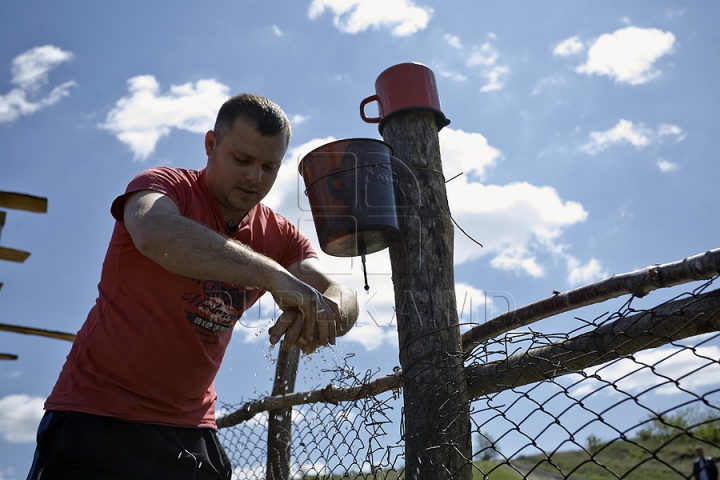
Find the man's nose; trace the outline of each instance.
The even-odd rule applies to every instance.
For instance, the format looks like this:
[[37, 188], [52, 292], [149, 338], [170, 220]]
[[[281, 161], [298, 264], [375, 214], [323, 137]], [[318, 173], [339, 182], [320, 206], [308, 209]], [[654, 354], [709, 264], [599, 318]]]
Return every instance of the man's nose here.
[[254, 183], [260, 183], [262, 175], [261, 168], [255, 166], [251, 166], [246, 169], [245, 176], [246, 181]]

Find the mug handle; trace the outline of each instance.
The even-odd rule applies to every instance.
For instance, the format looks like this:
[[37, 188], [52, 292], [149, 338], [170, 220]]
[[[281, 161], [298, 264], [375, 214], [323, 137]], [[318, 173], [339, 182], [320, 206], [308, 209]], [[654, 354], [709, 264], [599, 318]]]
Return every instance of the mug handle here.
[[360, 113], [361, 117], [365, 122], [370, 123], [378, 123], [383, 119], [380, 117], [367, 117], [365, 114], [365, 107], [369, 102], [377, 101], [380, 106], [380, 99], [377, 94], [366, 98], [360, 103]]

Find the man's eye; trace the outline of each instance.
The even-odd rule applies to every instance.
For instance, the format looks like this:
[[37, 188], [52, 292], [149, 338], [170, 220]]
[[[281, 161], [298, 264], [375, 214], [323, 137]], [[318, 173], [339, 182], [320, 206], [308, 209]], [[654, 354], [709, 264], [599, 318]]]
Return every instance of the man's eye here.
[[277, 171], [280, 167], [282, 165], [278, 164], [265, 164], [264, 167], [266, 171]]

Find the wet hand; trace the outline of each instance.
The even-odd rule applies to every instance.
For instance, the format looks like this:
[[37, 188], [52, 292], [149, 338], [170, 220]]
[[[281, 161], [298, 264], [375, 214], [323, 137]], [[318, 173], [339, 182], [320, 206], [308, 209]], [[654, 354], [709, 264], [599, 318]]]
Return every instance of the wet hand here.
[[318, 293], [318, 297], [309, 307], [311, 314], [307, 314], [298, 306], [279, 305], [283, 312], [272, 327], [268, 330], [271, 344], [277, 344], [282, 337], [281, 347], [286, 350], [290, 350], [294, 345], [307, 354], [314, 352], [317, 348], [331, 344], [335, 344], [336, 334], [339, 328], [340, 315], [338, 304]]

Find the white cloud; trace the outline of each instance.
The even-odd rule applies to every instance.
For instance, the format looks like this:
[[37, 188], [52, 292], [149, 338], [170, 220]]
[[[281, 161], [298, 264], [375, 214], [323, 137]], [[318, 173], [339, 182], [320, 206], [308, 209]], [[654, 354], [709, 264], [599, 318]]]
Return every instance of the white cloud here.
[[[298, 166], [301, 159], [311, 151], [323, 145], [334, 141], [335, 137], [326, 137], [313, 139], [299, 146], [289, 149], [286, 155], [281, 168], [276, 179], [275, 184], [270, 192], [263, 201], [264, 204], [280, 212], [285, 216], [289, 218], [297, 218], [303, 214], [299, 194], [304, 191], [304, 186], [301, 186], [302, 178], [298, 172]], [[310, 209], [306, 205], [305, 210]]]
[[555, 74], [550, 76], [540, 79], [530, 94], [534, 96], [539, 94], [547, 87], [559, 85], [563, 85], [567, 82], [564, 76], [557, 74]]
[[568, 269], [569, 273], [568, 278], [568, 283], [572, 286], [584, 285], [608, 277], [608, 273], [597, 259], [591, 259], [587, 264], [583, 265], [575, 258], [569, 255], [568, 260]]
[[5, 95], [0, 95], [0, 123], [6, 123], [11, 122], [22, 116], [31, 115], [42, 109], [53, 105], [63, 98], [69, 95], [69, 88], [77, 85], [74, 81], [70, 81], [56, 87], [44, 98], [34, 101], [29, 99], [26, 91], [19, 89], [13, 89]]
[[490, 43], [488, 41], [479, 47], [474, 46], [466, 61], [466, 66], [475, 66], [479, 65], [486, 66], [491, 66], [495, 65], [499, 56], [498, 52], [494, 49]]
[[385, 344], [392, 346], [397, 346], [398, 342], [396, 329], [387, 327], [379, 327], [375, 325], [358, 323], [344, 338], [341, 342], [349, 341], [356, 342], [362, 345], [368, 351], [373, 351]]
[[236, 467], [233, 471], [233, 479], [240, 480], [253, 480], [265, 477], [267, 468], [266, 464], [253, 467]]
[[[495, 268], [537, 277], [544, 275], [545, 268], [537, 257], [542, 252], [553, 254], [566, 261], [572, 258], [563, 252], [563, 246], [557, 242], [565, 228], [586, 219], [587, 213], [579, 203], [562, 200], [554, 189], [548, 186], [539, 187], [523, 182], [501, 185], [483, 184], [473, 180], [467, 175], [462, 175], [447, 184], [448, 199], [452, 216], [472, 238], [483, 244], [482, 248], [459, 231], [455, 235], [455, 260], [458, 265], [486, 255], [492, 255], [490, 263]], [[474, 172], [482, 179], [501, 155], [481, 134], [456, 131], [447, 127], [440, 132], [441, 153], [443, 157], [443, 171], [449, 176], [461, 172]]]
[[484, 291], [465, 283], [456, 283], [455, 288], [456, 302], [461, 331], [465, 331], [476, 325], [484, 322], [501, 314], [516, 309], [516, 304], [514, 298], [509, 292], [491, 291]]
[[117, 101], [113, 109], [109, 112], [105, 122], [97, 126], [109, 131], [130, 148], [134, 155], [134, 160], [144, 161], [152, 154], [159, 140], [170, 134], [173, 128], [202, 134], [212, 129], [217, 112], [222, 103], [229, 98], [229, 88], [213, 79], [198, 80], [195, 84], [170, 85], [169, 93], [161, 94], [159, 84], [153, 75], [131, 77], [127, 82], [129, 94]]
[[291, 117], [290, 120], [291, 125], [296, 126], [294, 125], [299, 125], [305, 122], [311, 118], [309, 115], [302, 115], [296, 114]]
[[451, 171], [445, 170], [445, 174], [450, 177], [462, 172], [466, 174], [471, 172], [478, 175], [482, 179], [486, 178], [487, 170], [495, 166], [500, 156], [500, 151], [494, 147], [490, 146], [486, 138], [479, 133], [465, 132], [459, 129], [445, 128], [439, 132], [441, 154], [443, 158], [452, 158], [452, 166], [458, 171]]
[[463, 82], [467, 80], [467, 78], [465, 75], [455, 72], [441, 69], [438, 72], [439, 75], [445, 78], [448, 78], [454, 81]]
[[581, 151], [589, 154], [594, 155], [606, 149], [612, 145], [619, 144], [628, 143], [638, 148], [643, 148], [649, 145], [651, 132], [647, 129], [641, 126], [635, 126], [630, 120], [621, 119], [615, 126], [608, 130], [604, 131], [590, 132], [590, 141], [580, 147]]
[[677, 142], [684, 140], [685, 134], [681, 128], [675, 125], [667, 124], [661, 124], [657, 130], [653, 130], [641, 124], [635, 125], [632, 121], [621, 119], [615, 126], [605, 131], [594, 131], [589, 134], [590, 140], [579, 147], [581, 151], [591, 155], [595, 155], [614, 145], [627, 144], [633, 145], [637, 149], [641, 149], [647, 147], [653, 143], [661, 142], [664, 136], [675, 136]]
[[673, 19], [677, 17], [681, 17], [684, 16], [687, 10], [685, 7], [677, 9], [673, 10], [674, 9], [668, 9], [666, 14], [668, 18]]
[[49, 94], [42, 98], [35, 98], [42, 86], [48, 83], [49, 73], [59, 65], [72, 59], [73, 53], [51, 45], [35, 47], [19, 55], [13, 60], [11, 69], [13, 76], [11, 82], [17, 86], [4, 95], [0, 95], [0, 123], [6, 123], [11, 122], [23, 116], [31, 115], [44, 108], [53, 105], [63, 98], [69, 95], [69, 89], [77, 84], [73, 81], [69, 81], [53, 88]]
[[71, 52], [62, 50], [61, 48], [50, 45], [35, 47], [21, 54], [14, 59], [12, 63], [12, 83], [17, 85], [22, 89], [28, 91], [34, 91], [42, 85], [48, 83], [49, 72], [60, 64], [70, 60], [74, 56]]
[[495, 66], [489, 71], [484, 74], [487, 79], [488, 79], [488, 83], [479, 89], [482, 92], [490, 92], [500, 90], [504, 88], [505, 84], [503, 78], [510, 74], [510, 69], [506, 64], [501, 66]]
[[274, 24], [271, 26], [273, 33], [278, 37], [282, 37], [284, 34], [282, 30], [280, 29], [278, 25]]
[[661, 124], [658, 126], [657, 133], [658, 137], [672, 135], [676, 136], [676, 142], [680, 142], [684, 140], [687, 135], [679, 126], [671, 124]]
[[661, 57], [670, 53], [675, 42], [675, 36], [670, 32], [664, 32], [658, 29], [649, 28], [628, 27], [618, 30], [611, 34], [602, 34], [589, 49], [586, 63], [576, 68], [577, 73], [606, 75], [618, 82], [633, 85], [643, 84], [657, 77], [662, 72], [654, 67], [654, 63]]
[[242, 334], [241, 342], [245, 343], [250, 343], [267, 342], [269, 338], [267, 330], [274, 322], [280, 313], [273, 299], [270, 295], [263, 295], [256, 304], [244, 312], [242, 316], [235, 325], [233, 329], [234, 338]]
[[298, 480], [310, 477], [325, 477], [330, 476], [330, 471], [329, 467], [321, 462], [308, 462], [297, 468], [296, 464], [293, 464], [292, 468], [293, 472], [291, 474], [293, 480], [297, 479]]
[[585, 47], [580, 41], [578, 36], [573, 36], [561, 42], [555, 47], [553, 51], [553, 55], [565, 57], [576, 54], [582, 51]]
[[[509, 66], [505, 65], [497, 65], [499, 55], [495, 48], [488, 42], [478, 46], [473, 46], [472, 50], [468, 55], [465, 61], [466, 67], [474, 67], [479, 66], [483, 68], [481, 76], [487, 79], [487, 83], [479, 90], [484, 93], [501, 90], [505, 86], [504, 79], [510, 72]], [[489, 36], [494, 39], [496, 36], [492, 34]]]
[[391, 33], [396, 36], [407, 36], [426, 28], [434, 9], [428, 7], [421, 7], [416, 5], [410, 0], [313, 0], [309, 8], [308, 14], [309, 18], [314, 20], [323, 14], [329, 8], [334, 14], [334, 24], [340, 31], [355, 34], [371, 28], [391, 28]]
[[30, 443], [35, 441], [37, 429], [44, 412], [43, 410], [44, 398], [38, 397], [33, 397], [23, 394], [7, 395], [0, 400], [0, 434], [7, 441], [11, 443]]
[[496, 256], [492, 259], [490, 263], [492, 267], [502, 270], [521, 272], [533, 277], [542, 277], [545, 273], [544, 267], [538, 263], [536, 256], [526, 247], [522, 245], [509, 245], [501, 249]]
[[[679, 394], [683, 391], [697, 391], [704, 387], [717, 386], [720, 375], [720, 366], [716, 363], [706, 360], [720, 358], [720, 348], [716, 346], [700, 346], [692, 349], [672, 346], [648, 350], [634, 354], [632, 359], [628, 358], [611, 363], [606, 366], [594, 367], [585, 371], [588, 376], [596, 375], [604, 382], [612, 383], [617, 389], [603, 389], [603, 391], [612, 393], [618, 390], [630, 393], [643, 392], [649, 389], [660, 395], [670, 395]], [[581, 386], [572, 391], [572, 395], [577, 397], [597, 390], [597, 380], [588, 379], [582, 382]], [[667, 379], [677, 379], [677, 385]]]
[[677, 164], [663, 159], [659, 159], [656, 163], [661, 172], [666, 173], [673, 172], [671, 171], [676, 171], [679, 167]]
[[[394, 308], [395, 302], [394, 291], [390, 277], [373, 279], [372, 284], [372, 291], [370, 295], [358, 294], [358, 301], [361, 312], [355, 327], [343, 338], [342, 342], [350, 341], [359, 343], [368, 351], [372, 351], [384, 345], [396, 348], [398, 343], [396, 320], [394, 314]], [[356, 286], [349, 282], [358, 292], [362, 292], [361, 284]], [[371, 263], [370, 268], [374, 268]]]
[[458, 37], [454, 35], [445, 33], [443, 37], [448, 44], [449, 45], [457, 49], [462, 49], [463, 45], [459, 37]]
[[6, 469], [0, 470], [0, 480], [16, 480], [15, 472], [13, 468], [11, 467]]

